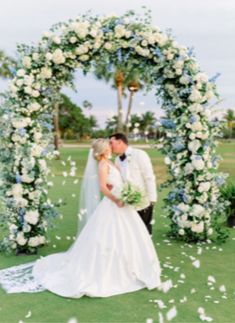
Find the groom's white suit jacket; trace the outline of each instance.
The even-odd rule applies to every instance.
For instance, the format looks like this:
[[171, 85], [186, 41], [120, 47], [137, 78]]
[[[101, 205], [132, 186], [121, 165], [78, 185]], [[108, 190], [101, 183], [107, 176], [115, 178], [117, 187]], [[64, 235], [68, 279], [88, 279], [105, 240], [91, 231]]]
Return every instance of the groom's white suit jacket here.
[[152, 164], [150, 159], [148, 155], [145, 151], [128, 146], [127, 150], [125, 151], [126, 157], [125, 161], [121, 161], [119, 157], [116, 158], [115, 163], [120, 169], [122, 176], [125, 181], [128, 181], [141, 188], [144, 193], [146, 197], [146, 202], [142, 205], [141, 210], [149, 206], [151, 202], [157, 202], [157, 196], [156, 179], [153, 170]]

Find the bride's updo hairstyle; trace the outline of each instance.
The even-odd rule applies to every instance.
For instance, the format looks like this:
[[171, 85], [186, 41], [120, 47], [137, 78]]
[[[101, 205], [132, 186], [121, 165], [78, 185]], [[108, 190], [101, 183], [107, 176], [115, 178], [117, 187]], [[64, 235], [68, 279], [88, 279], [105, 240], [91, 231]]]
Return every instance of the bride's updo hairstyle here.
[[109, 141], [108, 140], [103, 138], [99, 138], [99, 139], [94, 140], [92, 144], [93, 153], [93, 157], [98, 161], [99, 161], [104, 157], [106, 149], [107, 149], [109, 145]]

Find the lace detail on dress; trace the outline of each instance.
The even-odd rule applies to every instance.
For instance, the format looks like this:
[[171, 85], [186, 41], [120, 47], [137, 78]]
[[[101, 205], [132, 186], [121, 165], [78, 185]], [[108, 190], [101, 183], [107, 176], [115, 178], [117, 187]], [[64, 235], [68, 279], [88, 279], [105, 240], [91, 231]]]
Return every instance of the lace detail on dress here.
[[6, 269], [0, 270], [0, 284], [3, 289], [8, 293], [20, 293], [25, 292], [29, 293], [40, 292], [45, 290], [45, 288], [36, 281], [32, 274], [32, 270], [35, 263], [36, 262], [32, 262], [30, 263], [29, 263], [12, 267]]

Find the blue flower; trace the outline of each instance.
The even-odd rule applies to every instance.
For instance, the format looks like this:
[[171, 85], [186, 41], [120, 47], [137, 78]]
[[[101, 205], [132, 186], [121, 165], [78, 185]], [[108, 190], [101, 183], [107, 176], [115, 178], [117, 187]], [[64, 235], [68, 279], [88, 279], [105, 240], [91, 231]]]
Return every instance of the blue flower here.
[[214, 83], [215, 83], [218, 77], [220, 77], [221, 73], [216, 73], [214, 76], [209, 79], [209, 82]]
[[180, 191], [178, 195], [179, 195], [180, 200], [184, 202], [186, 205], [188, 203], [188, 199], [184, 191]]
[[163, 57], [163, 55], [160, 49], [158, 48], [156, 48], [155, 53], [155, 55], [159, 57], [161, 60]]
[[18, 172], [15, 176], [16, 182], [17, 183], [21, 183], [22, 181], [21, 182], [21, 177]]
[[189, 120], [191, 124], [192, 123], [195, 123], [197, 120], [195, 116], [190, 116]]
[[175, 123], [171, 120], [169, 119], [160, 119], [160, 122], [163, 127], [169, 129], [175, 129], [176, 127]]
[[176, 194], [173, 192], [169, 192], [167, 198], [167, 199], [171, 201], [175, 199]]
[[185, 146], [185, 144], [180, 140], [178, 140], [172, 144], [172, 148], [175, 150], [177, 151], [175, 152], [179, 152], [183, 150], [184, 150]]
[[222, 186], [225, 182], [225, 178], [224, 178], [221, 176], [218, 175], [214, 178], [217, 185]]
[[195, 56], [194, 51], [194, 47], [192, 47], [188, 49], [188, 55], [191, 56]]
[[26, 129], [25, 128], [22, 128], [18, 129], [18, 131], [19, 135], [23, 137], [26, 133]]
[[122, 52], [120, 48], [117, 50], [117, 57], [119, 62], [123, 61], [122, 60]]

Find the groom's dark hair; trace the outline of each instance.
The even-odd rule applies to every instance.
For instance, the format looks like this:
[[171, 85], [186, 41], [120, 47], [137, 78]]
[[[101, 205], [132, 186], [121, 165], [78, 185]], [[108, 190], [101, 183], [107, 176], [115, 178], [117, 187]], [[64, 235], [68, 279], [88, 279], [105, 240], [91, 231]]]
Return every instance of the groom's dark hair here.
[[110, 134], [109, 139], [110, 139], [114, 137], [116, 140], [120, 140], [124, 142], [124, 143], [128, 145], [128, 140], [125, 134], [121, 133], [115, 133], [111, 135]]

